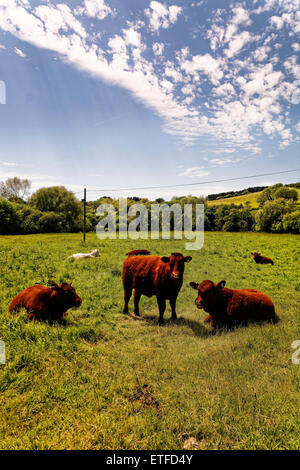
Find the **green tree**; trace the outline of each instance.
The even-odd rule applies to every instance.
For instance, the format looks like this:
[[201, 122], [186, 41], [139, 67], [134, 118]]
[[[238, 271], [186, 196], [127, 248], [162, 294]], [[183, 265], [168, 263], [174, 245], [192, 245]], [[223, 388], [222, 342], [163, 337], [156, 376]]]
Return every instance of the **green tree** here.
[[66, 227], [66, 220], [64, 214], [60, 213], [50, 212], [46, 212], [39, 218], [38, 222], [39, 232], [44, 233], [55, 233], [64, 232]]
[[14, 234], [18, 233], [19, 229], [19, 219], [15, 204], [12, 203], [4, 199], [0, 199], [0, 234]]
[[278, 183], [263, 190], [259, 196], [258, 195], [257, 201], [261, 207], [263, 206], [265, 202], [272, 201], [275, 199], [275, 194], [277, 190], [284, 186], [280, 183]]
[[17, 177], [7, 179], [5, 182], [0, 182], [0, 197], [4, 198], [10, 201], [17, 202], [23, 202], [28, 195], [30, 190], [31, 184], [28, 179], [21, 179]]
[[284, 231], [290, 233], [300, 234], [300, 210], [297, 210], [297, 211], [289, 213], [284, 215], [282, 219], [282, 223]]
[[294, 201], [281, 198], [265, 202], [262, 208], [257, 211], [255, 215], [255, 219], [256, 225], [255, 227], [257, 231], [274, 232], [284, 232], [283, 220], [283, 216], [296, 210], [297, 206]]
[[42, 212], [34, 208], [30, 207], [26, 205], [19, 206], [18, 210], [19, 222], [19, 233], [26, 234], [30, 234], [39, 233], [39, 221], [43, 214]]
[[66, 221], [66, 230], [68, 231], [73, 230], [73, 226], [77, 224], [77, 220], [81, 212], [81, 207], [80, 203], [76, 198], [73, 193], [62, 186], [55, 186], [57, 187], [42, 188], [36, 191], [31, 197], [28, 202], [32, 207], [44, 212], [53, 212], [61, 214], [64, 214]]
[[288, 199], [295, 201], [299, 200], [298, 199], [298, 194], [296, 190], [295, 189], [291, 189], [285, 186], [283, 186], [281, 187], [275, 191], [274, 196], [275, 199], [281, 198]]

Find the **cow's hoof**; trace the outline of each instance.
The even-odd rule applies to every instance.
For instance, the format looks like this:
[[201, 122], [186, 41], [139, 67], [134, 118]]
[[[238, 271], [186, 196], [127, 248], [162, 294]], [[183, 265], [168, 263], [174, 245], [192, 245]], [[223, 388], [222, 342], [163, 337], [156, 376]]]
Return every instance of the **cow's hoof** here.
[[177, 320], [177, 316], [172, 316], [171, 319], [171, 321], [176, 321]]

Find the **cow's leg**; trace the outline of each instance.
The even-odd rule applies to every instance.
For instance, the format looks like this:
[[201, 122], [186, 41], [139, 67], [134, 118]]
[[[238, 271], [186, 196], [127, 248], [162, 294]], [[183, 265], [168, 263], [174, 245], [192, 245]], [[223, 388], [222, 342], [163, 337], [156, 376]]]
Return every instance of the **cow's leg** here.
[[124, 305], [123, 312], [124, 314], [128, 314], [129, 313], [128, 308], [128, 304], [132, 294], [132, 288], [126, 287], [124, 285]]
[[212, 320], [211, 315], [208, 315], [204, 321], [204, 323], [210, 323]]
[[140, 316], [139, 307], [139, 302], [141, 297], [141, 293], [139, 292], [135, 289], [134, 292], [134, 313], [136, 316]]
[[171, 315], [172, 320], [176, 320], [177, 319], [176, 308], [176, 297], [174, 297], [170, 299]]
[[163, 316], [166, 308], [166, 303], [165, 298], [158, 295], [157, 297], [157, 301], [159, 310], [159, 325], [162, 325], [164, 322]]

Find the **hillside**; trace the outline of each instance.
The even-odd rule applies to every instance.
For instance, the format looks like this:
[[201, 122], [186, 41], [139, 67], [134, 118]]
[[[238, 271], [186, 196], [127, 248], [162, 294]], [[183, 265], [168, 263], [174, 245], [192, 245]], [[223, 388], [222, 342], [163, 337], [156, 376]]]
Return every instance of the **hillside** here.
[[[258, 192], [246, 194], [244, 195], [234, 196], [229, 198], [207, 201], [208, 206], [213, 206], [225, 204], [233, 204], [238, 205], [242, 204], [245, 205], [248, 201], [251, 208], [257, 208], [258, 206], [257, 199], [259, 195], [260, 195], [262, 191], [258, 191]], [[298, 195], [298, 200], [300, 200], [300, 189], [294, 188], [297, 191]]]

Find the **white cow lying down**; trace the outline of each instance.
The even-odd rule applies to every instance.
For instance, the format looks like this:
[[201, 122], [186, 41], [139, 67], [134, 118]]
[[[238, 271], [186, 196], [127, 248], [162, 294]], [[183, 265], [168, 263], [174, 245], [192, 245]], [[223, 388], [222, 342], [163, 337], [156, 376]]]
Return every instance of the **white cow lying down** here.
[[92, 253], [80, 253], [74, 254], [68, 257], [69, 258], [81, 259], [84, 258], [93, 258], [100, 257], [101, 255], [99, 251], [100, 250], [95, 249], [90, 252]]

